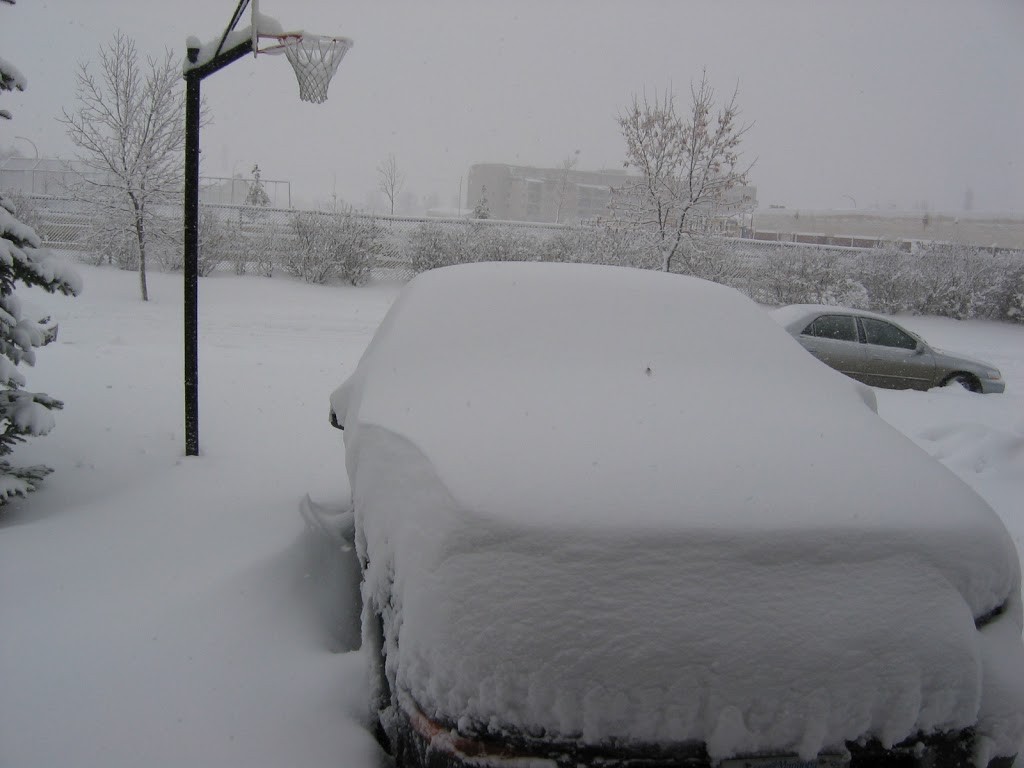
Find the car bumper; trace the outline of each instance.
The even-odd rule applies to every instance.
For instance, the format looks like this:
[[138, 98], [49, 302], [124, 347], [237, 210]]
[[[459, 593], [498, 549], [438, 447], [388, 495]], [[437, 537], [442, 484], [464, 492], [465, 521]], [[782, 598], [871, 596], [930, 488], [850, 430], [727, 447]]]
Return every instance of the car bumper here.
[[[518, 734], [482, 735], [460, 733], [455, 725], [436, 722], [425, 716], [409, 697], [403, 695], [399, 715], [399, 725], [392, 748], [399, 766], [424, 768], [521, 768], [556, 768], [597, 765], [603, 768], [864, 768], [925, 766], [929, 768], [975, 768], [975, 734], [972, 728], [953, 731], [918, 735], [887, 748], [875, 739], [866, 738], [820, 754], [814, 760], [804, 760], [794, 754], [770, 754], [740, 755], [720, 760], [711, 759], [703, 742], [664, 745], [618, 742], [599, 744], [547, 740], [541, 737]], [[988, 761], [987, 768], [1011, 768], [1016, 756], [997, 756]]]
[[1005, 390], [1005, 381], [1002, 380], [980, 379], [980, 384], [982, 393], [987, 394], [994, 394], [1003, 393]]

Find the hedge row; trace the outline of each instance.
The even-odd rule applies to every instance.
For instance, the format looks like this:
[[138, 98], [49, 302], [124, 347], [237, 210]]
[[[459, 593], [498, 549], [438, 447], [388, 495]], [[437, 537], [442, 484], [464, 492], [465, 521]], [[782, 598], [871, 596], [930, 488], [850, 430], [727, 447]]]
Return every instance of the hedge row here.
[[[385, 272], [402, 280], [425, 270], [458, 263], [494, 261], [547, 261], [600, 263], [659, 270], [664, 262], [658, 240], [646, 232], [603, 225], [567, 227], [540, 230], [483, 221], [404, 222], [363, 216], [347, 210], [336, 212], [279, 212], [288, 218], [276, 221], [261, 209], [250, 207], [223, 219], [204, 209], [200, 219], [200, 274], [223, 268], [271, 276], [277, 269], [312, 283], [342, 280], [357, 286]], [[987, 318], [1024, 323], [1024, 253], [995, 252], [962, 245], [921, 244], [911, 253], [893, 247], [865, 250], [780, 245], [697, 235], [684, 240], [672, 261], [673, 271], [731, 285], [763, 304], [819, 303], [845, 305], [887, 313], [913, 313], [964, 318]], [[116, 221], [109, 227], [96, 227], [90, 245], [93, 260], [133, 269], [139, 262], [134, 241]], [[168, 221], [149, 245], [152, 260], [169, 270], [181, 269], [180, 223]]]

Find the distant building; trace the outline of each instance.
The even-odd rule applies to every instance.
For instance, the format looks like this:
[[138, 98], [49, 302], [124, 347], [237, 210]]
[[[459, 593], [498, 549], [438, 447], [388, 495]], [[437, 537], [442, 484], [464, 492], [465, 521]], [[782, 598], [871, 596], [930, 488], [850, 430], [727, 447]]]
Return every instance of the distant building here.
[[[476, 164], [470, 167], [466, 208], [473, 209], [484, 196], [491, 218], [516, 221], [567, 223], [608, 217], [613, 188], [621, 187], [639, 177], [624, 170], [585, 171], [498, 164]], [[730, 190], [723, 205], [719, 206], [713, 218], [726, 219], [750, 214], [757, 207], [756, 188], [751, 185]]]
[[611, 195], [611, 188], [623, 185], [630, 177], [625, 171], [585, 171], [496, 164], [474, 164], [469, 172], [466, 207], [472, 209], [485, 196], [491, 218], [518, 221], [567, 223], [607, 216]]

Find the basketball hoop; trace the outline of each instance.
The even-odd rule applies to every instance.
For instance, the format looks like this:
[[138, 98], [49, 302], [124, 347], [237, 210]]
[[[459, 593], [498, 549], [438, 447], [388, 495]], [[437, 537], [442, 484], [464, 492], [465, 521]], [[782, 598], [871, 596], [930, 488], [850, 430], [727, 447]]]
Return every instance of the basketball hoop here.
[[263, 49], [254, 49], [255, 53], [284, 54], [293, 68], [298, 82], [300, 99], [307, 102], [320, 103], [326, 101], [329, 83], [337, 71], [339, 64], [353, 44], [351, 39], [343, 37], [332, 37], [302, 33], [275, 34], [264, 35], [260, 33], [259, 37], [276, 40], [276, 44]]
[[[198, 325], [199, 184], [200, 135], [202, 99], [201, 84], [204, 79], [250, 53], [255, 56], [261, 53], [285, 53], [295, 72], [302, 100], [315, 103], [326, 102], [329, 84], [343, 58], [353, 44], [351, 39], [342, 37], [326, 37], [298, 32], [285, 33], [277, 20], [258, 12], [259, 0], [239, 0], [223, 34], [204, 47], [196, 36], [190, 36], [186, 41], [187, 62], [182, 71], [186, 82], [185, 102], [183, 239], [184, 315], [185, 456], [199, 456]], [[249, 28], [237, 29], [248, 7], [252, 13]], [[262, 51], [258, 47], [260, 37], [275, 41]]]

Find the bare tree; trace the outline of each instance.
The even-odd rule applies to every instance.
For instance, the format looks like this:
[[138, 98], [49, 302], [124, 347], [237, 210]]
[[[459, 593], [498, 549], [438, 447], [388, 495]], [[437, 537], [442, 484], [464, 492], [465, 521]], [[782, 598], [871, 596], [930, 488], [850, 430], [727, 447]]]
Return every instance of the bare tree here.
[[704, 72], [698, 85], [691, 85], [691, 102], [689, 112], [681, 116], [677, 111], [674, 92], [670, 89], [653, 97], [635, 96], [628, 110], [617, 119], [626, 143], [625, 167], [639, 171], [636, 181], [616, 190], [616, 207], [629, 222], [653, 230], [659, 239], [663, 269], [668, 272], [684, 238], [698, 231], [699, 220], [714, 216], [729, 189], [746, 183], [750, 166], [740, 166], [739, 144], [750, 125], [740, 125], [737, 93], [715, 113], [715, 94]]
[[160, 226], [154, 206], [181, 196], [183, 177], [184, 124], [184, 102], [180, 64], [168, 50], [161, 59], [147, 58], [142, 62], [132, 39], [118, 31], [110, 42], [99, 49], [99, 74], [94, 74], [86, 63], [80, 63], [76, 78], [76, 109], [71, 112], [65, 109], [61, 121], [67, 127], [68, 135], [81, 152], [79, 158], [91, 173], [79, 175], [79, 194], [106, 210], [109, 219], [128, 229], [137, 248], [141, 296], [147, 301], [146, 267], [147, 245], [154, 226]]
[[571, 180], [571, 173], [576, 167], [578, 163], [580, 151], [576, 149], [573, 154], [566, 157], [562, 162], [558, 179], [556, 207], [555, 214], [555, 223], [561, 223], [562, 211], [572, 185]]
[[405, 180], [405, 175], [399, 170], [394, 154], [389, 154], [387, 158], [377, 166], [378, 180], [378, 189], [389, 200], [391, 216], [395, 214], [395, 204]]

